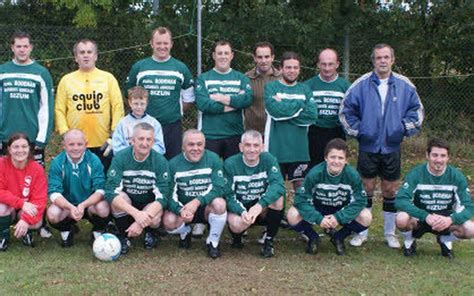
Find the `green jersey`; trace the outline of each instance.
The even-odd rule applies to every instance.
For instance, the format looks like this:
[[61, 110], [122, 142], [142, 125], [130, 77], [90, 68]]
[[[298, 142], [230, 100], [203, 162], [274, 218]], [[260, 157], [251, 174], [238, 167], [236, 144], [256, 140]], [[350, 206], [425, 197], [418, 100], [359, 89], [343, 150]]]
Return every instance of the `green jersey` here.
[[112, 163], [108, 171], [105, 189], [105, 198], [110, 204], [116, 196], [121, 192], [126, 193], [133, 203], [142, 204], [146, 204], [155, 201], [159, 202], [165, 210], [169, 193], [168, 161], [161, 155], [152, 149], [145, 160], [141, 161], [136, 160], [133, 154], [133, 147], [127, 147], [116, 154], [113, 158]]
[[183, 205], [196, 198], [200, 201], [201, 206], [209, 205], [216, 197], [223, 197], [224, 177], [222, 167], [222, 163], [218, 155], [211, 151], [205, 150], [201, 159], [197, 162], [190, 162], [186, 158], [183, 152], [170, 160], [171, 187], [173, 191], [169, 204], [170, 210], [178, 216]]
[[[274, 81], [265, 85], [264, 93], [265, 107], [268, 115], [265, 130], [265, 150], [270, 152], [275, 156], [279, 163], [305, 162], [310, 161], [308, 145], [308, 126], [315, 123], [317, 119], [317, 110], [315, 105], [312, 101], [312, 95], [308, 86], [299, 82], [294, 85], [289, 86], [284, 84], [280, 81]], [[279, 100], [275, 99], [276, 96]]]
[[350, 84], [347, 80], [338, 76], [333, 80], [329, 82], [327, 82], [321, 79], [320, 74], [304, 82], [309, 86], [312, 92], [313, 98], [318, 110], [318, 120], [315, 125], [324, 128], [333, 128], [341, 125], [338, 116], [340, 104]]
[[269, 152], [262, 152], [259, 161], [255, 166], [250, 166], [245, 163], [242, 152], [227, 159], [224, 164], [224, 173], [226, 180], [226, 195], [227, 207], [230, 212], [235, 213], [239, 215], [246, 211], [257, 202], [264, 208], [275, 202], [284, 195], [286, 191], [279, 167], [278, 163], [274, 157]]
[[[243, 125], [243, 110], [252, 104], [252, 92], [249, 79], [242, 73], [231, 69], [226, 73], [221, 73], [213, 69], [204, 73], [198, 77], [196, 85], [196, 103], [199, 110], [198, 127], [205, 135], [207, 139], [222, 139], [242, 134], [244, 130]], [[235, 110], [228, 112], [224, 112], [225, 105], [210, 98], [211, 94], [221, 94], [230, 96], [230, 106]]]
[[351, 222], [356, 218], [366, 205], [367, 201], [366, 194], [363, 188], [362, 182], [360, 177], [356, 170], [349, 165], [346, 165], [339, 175], [334, 176], [328, 173], [327, 167], [327, 163], [324, 162], [312, 168], [305, 178], [303, 186], [299, 188], [295, 197], [294, 204], [305, 221], [314, 224], [320, 224], [324, 216], [317, 209], [332, 209], [336, 211], [334, 215], [339, 224], [345, 224]]
[[48, 194], [52, 202], [58, 197], [62, 196], [71, 203], [76, 206], [89, 198], [92, 193], [97, 192], [104, 194], [104, 182], [105, 184], [104, 168], [98, 156], [87, 150], [86, 150], [80, 160], [74, 164], [64, 150], [51, 161], [48, 177]]
[[51, 76], [47, 69], [34, 61], [27, 65], [21, 65], [11, 61], [0, 66], [0, 141], [6, 141], [11, 134], [15, 132], [21, 132], [26, 133], [28, 137], [36, 146], [43, 147], [46, 145], [53, 127], [54, 109], [53, 84]]
[[138, 85], [143, 87], [149, 91], [148, 105], [146, 112], [157, 119], [163, 125], [175, 122], [181, 119], [183, 113], [182, 102], [189, 103], [194, 102], [193, 83], [193, 79], [190, 71], [186, 65], [180, 61], [172, 57], [165, 61], [159, 61], [151, 57], [136, 62], [132, 67], [127, 77], [126, 86], [127, 90], [134, 86]]
[[428, 164], [420, 164], [411, 170], [406, 176], [403, 184], [397, 193], [395, 205], [398, 210], [406, 212], [411, 216], [425, 222], [427, 216], [431, 213], [450, 214], [454, 224], [458, 225], [462, 224], [474, 216], [474, 204], [472, 203], [471, 196], [466, 179], [459, 170], [449, 165], [441, 176], [432, 175], [428, 170]]

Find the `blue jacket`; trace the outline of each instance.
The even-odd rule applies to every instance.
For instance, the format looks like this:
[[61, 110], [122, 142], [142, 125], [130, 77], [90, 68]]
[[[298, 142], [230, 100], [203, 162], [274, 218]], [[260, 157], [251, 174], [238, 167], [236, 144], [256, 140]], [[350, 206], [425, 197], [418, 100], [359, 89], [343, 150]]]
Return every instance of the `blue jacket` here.
[[359, 150], [365, 152], [387, 154], [401, 150], [399, 149], [404, 136], [412, 136], [416, 134], [420, 131], [424, 116], [424, 109], [414, 86], [408, 78], [396, 73], [391, 74], [388, 81], [388, 90], [384, 108], [384, 115], [382, 112], [381, 99], [378, 90], [378, 86], [381, 82], [373, 71], [365, 74], [353, 83], [346, 93], [339, 110], [339, 117], [346, 133], [350, 136], [357, 137], [359, 144]]

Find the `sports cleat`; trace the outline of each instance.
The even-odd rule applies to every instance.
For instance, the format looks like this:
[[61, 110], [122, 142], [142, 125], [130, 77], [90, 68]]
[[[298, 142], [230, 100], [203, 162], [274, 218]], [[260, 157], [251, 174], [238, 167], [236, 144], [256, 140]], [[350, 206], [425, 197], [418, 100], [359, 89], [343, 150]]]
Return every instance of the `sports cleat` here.
[[243, 242], [243, 238], [242, 235], [233, 235], [232, 240], [231, 247], [235, 249], [242, 249], [244, 246]]
[[179, 243], [178, 246], [179, 248], [188, 249], [191, 247], [191, 241], [192, 233], [188, 232], [184, 238], [184, 239], [180, 237]]
[[274, 256], [274, 252], [273, 241], [269, 239], [266, 239], [261, 249], [261, 255], [265, 258], [269, 258]]
[[46, 238], [47, 239], [52, 237], [52, 234], [48, 226], [44, 226], [40, 228], [39, 233], [42, 238]]
[[336, 254], [339, 256], [345, 255], [345, 248], [344, 241], [333, 237], [330, 240], [331, 242], [334, 246], [336, 250]]
[[351, 246], [358, 247], [362, 246], [362, 245], [366, 240], [367, 242], [368, 237], [366, 235], [356, 234], [352, 238], [349, 243]]
[[207, 244], [208, 250], [208, 256], [212, 258], [213, 259], [215, 259], [221, 256], [220, 252], [218, 248], [213, 246], [212, 243], [208, 243], [210, 244]]
[[441, 255], [449, 259], [454, 259], [454, 254], [452, 250], [453, 249], [448, 248], [448, 247], [446, 244], [446, 243], [441, 242], [439, 234], [437, 237], [437, 241], [440, 246], [441, 250]]
[[69, 231], [68, 236], [64, 240], [62, 236], [61, 237], [61, 246], [64, 248], [72, 247], [74, 244], [74, 231]]
[[416, 241], [415, 239], [409, 248], [405, 248], [407, 247], [403, 246], [403, 255], [407, 257], [410, 257], [416, 255], [416, 250], [417, 244], [416, 246]]
[[29, 247], [34, 248], [35, 246], [33, 239], [33, 235], [32, 235], [31, 231], [29, 231], [21, 238], [22, 244]]
[[261, 237], [257, 240], [258, 244], [263, 245], [265, 241], [267, 234], [267, 233], [266, 229], [264, 229], [261, 234]]
[[121, 253], [122, 255], [126, 255], [128, 253], [131, 246], [131, 241], [126, 237], [119, 237], [119, 239], [121, 243]]
[[197, 238], [201, 238], [204, 234], [205, 228], [206, 228], [205, 224], [201, 223], [195, 223], [193, 227], [192, 234], [193, 237]]
[[2, 238], [0, 241], [0, 251], [5, 251], [7, 250], [9, 245], [9, 241], [5, 238]]
[[155, 234], [149, 231], [146, 231], [144, 235], [144, 243], [143, 241], [144, 247], [145, 249], [150, 250], [156, 247], [158, 243], [158, 239], [155, 235]]
[[319, 238], [316, 238], [312, 240], [308, 240], [307, 244], [306, 253], [309, 254], [313, 255], [317, 254], [319, 246], [320, 240], [319, 242]]
[[394, 234], [387, 234], [384, 236], [384, 240], [386, 244], [387, 244], [389, 248], [398, 249], [402, 248], [397, 238]]

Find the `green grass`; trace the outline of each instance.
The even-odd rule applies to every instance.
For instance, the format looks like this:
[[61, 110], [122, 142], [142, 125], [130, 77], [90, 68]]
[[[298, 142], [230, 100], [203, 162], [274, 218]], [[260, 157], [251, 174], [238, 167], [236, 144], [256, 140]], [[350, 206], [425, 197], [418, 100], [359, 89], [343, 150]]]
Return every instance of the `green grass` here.
[[456, 258], [450, 261], [442, 257], [433, 236], [428, 234], [418, 241], [418, 255], [413, 258], [404, 258], [400, 250], [389, 249], [382, 242], [380, 204], [378, 200], [374, 213], [374, 227], [370, 229], [370, 240], [360, 248], [352, 248], [346, 241], [347, 256], [337, 256], [327, 237], [323, 237], [320, 252], [315, 256], [304, 254], [305, 243], [291, 230], [281, 230], [275, 244], [276, 256], [267, 260], [259, 256], [260, 247], [255, 241], [260, 231], [259, 227], [253, 228], [243, 250], [230, 249], [230, 237], [226, 231], [221, 245], [222, 257], [216, 260], [205, 257], [204, 240], [194, 240], [191, 250], [177, 249], [177, 237], [170, 236], [163, 238], [158, 248], [151, 251], [144, 251], [141, 239], [134, 240], [130, 253], [119, 258], [117, 262], [101, 262], [94, 258], [88, 245], [90, 224], [83, 223], [75, 245], [69, 249], [62, 249], [57, 242], [59, 234], [54, 232], [55, 238], [46, 240], [37, 237], [37, 247], [33, 249], [22, 246], [20, 242], [14, 239], [8, 251], [0, 254], [0, 295], [26, 294], [45, 295], [86, 295], [164, 293], [199, 295], [204, 294], [260, 294], [267, 295], [271, 294], [376, 295], [384, 294], [405, 295], [471, 295], [474, 288], [474, 241], [455, 242], [454, 249]]

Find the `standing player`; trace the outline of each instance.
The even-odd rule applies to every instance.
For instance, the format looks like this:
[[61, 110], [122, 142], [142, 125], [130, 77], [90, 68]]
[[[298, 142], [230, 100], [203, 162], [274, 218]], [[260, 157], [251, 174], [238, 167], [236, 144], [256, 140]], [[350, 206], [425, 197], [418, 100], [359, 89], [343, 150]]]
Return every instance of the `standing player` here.
[[197, 81], [196, 92], [196, 100], [197, 106], [200, 111], [198, 121], [198, 127], [205, 135], [207, 144], [206, 148], [216, 153], [221, 157], [225, 159], [239, 152], [238, 144], [241, 136], [244, 131], [243, 126], [243, 109], [249, 106], [252, 102], [252, 91], [249, 83], [249, 79], [242, 73], [236, 71], [231, 68], [231, 62], [234, 56], [231, 45], [228, 41], [219, 41], [215, 44], [212, 56], [215, 64], [213, 69], [200, 75]]
[[[318, 225], [331, 235], [331, 242], [334, 246], [338, 255], [345, 255], [344, 239], [353, 232], [359, 233], [367, 229], [371, 222], [372, 217], [370, 211], [364, 208], [367, 202], [361, 179], [356, 171], [347, 163], [348, 155], [348, 147], [344, 140], [335, 138], [329, 142], [325, 151], [325, 162], [314, 167], [306, 177], [303, 185], [296, 195], [293, 207], [288, 210], [288, 221], [294, 230], [305, 234], [309, 239], [306, 253], [316, 254], [319, 243], [319, 235], [312, 229], [312, 224]], [[340, 224], [341, 228], [337, 232], [336, 229]]]
[[267, 225], [265, 239], [261, 251], [262, 257], [270, 257], [274, 256], [273, 240], [277, 233], [283, 214], [285, 187], [276, 159], [269, 152], [263, 152], [263, 142], [262, 135], [258, 132], [254, 130], [249, 130], [242, 135], [239, 147], [242, 152], [227, 159], [224, 164], [224, 168], [227, 186], [226, 194], [228, 211], [229, 211], [228, 218], [229, 229], [233, 238], [232, 246], [236, 248], [243, 248], [242, 233], [254, 223]]
[[[0, 112], [0, 140], [3, 148], [1, 153], [3, 156], [6, 152], [6, 141], [10, 135], [16, 132], [21, 132], [25, 133], [34, 145], [34, 160], [44, 167], [44, 149], [49, 139], [53, 126], [54, 109], [53, 84], [51, 76], [47, 69], [42, 66], [37, 62], [31, 59], [30, 55], [33, 49], [30, 34], [23, 32], [15, 32], [11, 38], [11, 49], [14, 55], [13, 60], [0, 66], [0, 105], [2, 110]], [[45, 238], [52, 236], [43, 217], [43, 225], [40, 231], [41, 236]]]
[[[403, 138], [415, 135], [420, 131], [424, 115], [423, 108], [415, 87], [408, 78], [392, 71], [392, 67], [395, 61], [394, 49], [386, 44], [377, 44], [374, 48], [371, 56], [374, 70], [364, 75], [354, 82], [346, 93], [340, 108], [339, 117], [346, 133], [350, 136], [356, 137], [359, 143], [359, 155], [357, 167], [362, 178], [368, 199], [368, 207], [371, 208], [376, 184], [376, 177], [380, 175], [383, 200], [384, 222], [384, 240], [390, 248], [400, 248], [400, 244], [395, 234], [395, 219], [396, 215], [395, 198], [400, 176], [401, 157], [400, 148]], [[360, 246], [367, 238], [367, 231], [363, 234], [355, 237], [350, 243], [354, 246]]]
[[[14, 59], [0, 66], [0, 90], [2, 111], [0, 131], [0, 139], [4, 144], [10, 135], [16, 132], [22, 132], [26, 133], [30, 141], [34, 143], [34, 157], [37, 162], [44, 166], [44, 149], [48, 141], [53, 125], [53, 113], [54, 103], [52, 79], [48, 70], [35, 61], [31, 59], [30, 55], [33, 48], [30, 35], [24, 32], [17, 32], [12, 35], [11, 42], [11, 49], [14, 55]], [[2, 155], [7, 151], [4, 148]]]
[[254, 49], [253, 58], [256, 66], [244, 74], [249, 78], [253, 94], [253, 98], [252, 105], [244, 110], [245, 119], [244, 124], [246, 131], [251, 129], [256, 130], [262, 134], [264, 133], [266, 118], [264, 103], [264, 87], [267, 83], [281, 78], [281, 72], [273, 66], [274, 56], [274, 48], [272, 44], [268, 42], [259, 42], [255, 44]]
[[193, 80], [190, 70], [185, 64], [171, 56], [170, 52], [173, 46], [172, 35], [171, 31], [165, 27], [159, 27], [152, 31], [150, 45], [153, 50], [152, 56], [141, 60], [135, 63], [132, 67], [127, 77], [126, 86], [127, 90], [137, 85], [142, 86], [149, 91], [149, 102], [146, 112], [157, 119], [162, 126], [166, 152], [165, 157], [169, 160], [181, 152], [182, 124], [181, 120], [183, 113], [191, 107], [195, 99], [194, 95]]
[[48, 193], [52, 204], [48, 207], [47, 214], [48, 220], [52, 227], [60, 231], [62, 247], [70, 247], [74, 244], [72, 226], [77, 222], [84, 218], [89, 220], [93, 225], [91, 236], [91, 242], [104, 231], [109, 219], [110, 209], [109, 205], [104, 199], [104, 188], [105, 178], [102, 164], [96, 155], [87, 150], [86, 145], [87, 145], [84, 133], [77, 129], [72, 129], [64, 134], [63, 143], [64, 150], [51, 161], [48, 179]]
[[317, 106], [318, 112], [318, 118], [317, 122], [309, 127], [308, 137], [311, 162], [310, 163], [310, 168], [324, 161], [324, 151], [326, 146], [329, 141], [335, 138], [340, 138], [345, 139], [345, 134], [338, 117], [338, 113], [340, 105], [346, 91], [350, 85], [348, 81], [338, 75], [337, 70], [339, 66], [339, 62], [337, 53], [334, 49], [326, 48], [320, 52], [317, 63], [320, 73], [305, 82], [312, 90], [313, 98]]
[[223, 195], [224, 180], [221, 161], [216, 154], [205, 149], [205, 138], [201, 131], [190, 129], [183, 134], [183, 153], [170, 160], [170, 170], [173, 191], [172, 197], [169, 201], [169, 211], [164, 212], [163, 222], [165, 229], [171, 233], [180, 235], [179, 248], [190, 248], [191, 238], [191, 230], [187, 223], [209, 223], [210, 228], [206, 242], [209, 257], [214, 259], [220, 256], [218, 246], [221, 235], [226, 223], [227, 214], [225, 201]]
[[109, 143], [113, 132], [118, 122], [124, 115], [123, 101], [119, 86], [114, 76], [110, 73], [96, 68], [96, 64], [98, 56], [98, 49], [95, 41], [88, 39], [83, 39], [76, 42], [73, 49], [75, 60], [78, 65], [79, 69], [62, 77], [58, 87], [55, 109], [56, 119], [56, 128], [59, 134], [63, 134], [74, 127], [84, 132], [89, 150], [98, 156], [103, 163], [105, 172], [107, 171], [111, 161], [112, 155], [105, 153], [101, 147]]
[[311, 91], [307, 85], [297, 81], [300, 71], [300, 63], [299, 56], [293, 52], [284, 52], [281, 59], [282, 71], [282, 79], [269, 83], [265, 87], [264, 95], [265, 101], [265, 107], [268, 114], [265, 131], [265, 150], [275, 156], [279, 164], [283, 177], [288, 176], [288, 180], [293, 183], [294, 190], [300, 186], [306, 172], [310, 158], [308, 148], [308, 126], [314, 123], [317, 119], [317, 112], [315, 104], [312, 101], [312, 95]]
[[131, 244], [129, 237], [139, 236], [145, 229], [144, 242], [144, 248], [149, 249], [155, 248], [158, 242], [156, 230], [159, 226], [164, 209], [166, 209], [169, 191], [168, 170], [168, 162], [162, 155], [152, 149], [154, 140], [154, 129], [150, 124], [143, 122], [137, 124], [134, 128], [131, 146], [120, 151], [114, 157], [107, 175], [105, 199], [111, 204], [112, 212], [122, 245], [122, 254], [126, 254]]
[[395, 222], [405, 238], [403, 252], [405, 256], [416, 255], [416, 238], [420, 238], [425, 232], [431, 232], [437, 236], [437, 241], [441, 248], [441, 255], [453, 259], [454, 255], [452, 249], [452, 242], [458, 239], [474, 239], [474, 222], [469, 220], [474, 216], [474, 206], [465, 176], [457, 169], [448, 164], [449, 160], [449, 144], [444, 140], [435, 138], [430, 140], [427, 146], [426, 155], [428, 162], [417, 166], [410, 171], [405, 178], [403, 185], [397, 194], [395, 206], [400, 211]]

